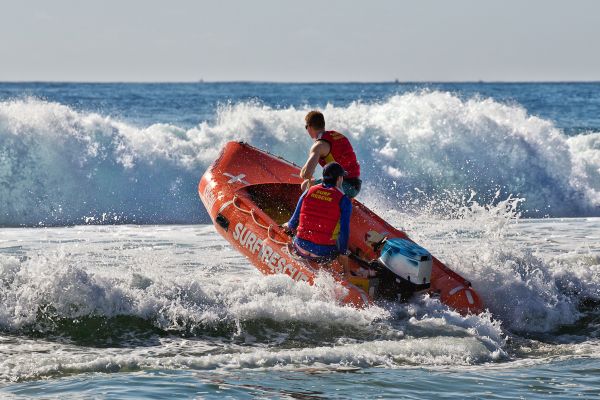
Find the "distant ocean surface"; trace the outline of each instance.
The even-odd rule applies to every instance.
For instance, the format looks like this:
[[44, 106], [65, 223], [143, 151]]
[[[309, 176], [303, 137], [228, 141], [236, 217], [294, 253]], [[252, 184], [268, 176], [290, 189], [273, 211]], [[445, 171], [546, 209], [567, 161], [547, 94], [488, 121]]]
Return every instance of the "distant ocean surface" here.
[[[598, 398], [600, 389], [600, 83], [197, 83], [171, 84], [0, 83], [0, 397], [5, 398], [466, 398]], [[311, 142], [305, 131], [303, 117], [311, 109], [323, 110], [329, 128], [347, 133], [357, 150], [365, 183], [359, 199], [471, 281], [489, 310], [484, 315], [463, 317], [425, 295], [405, 304], [381, 304], [360, 310], [335, 303], [332, 282], [324, 275], [313, 288], [281, 276], [263, 276], [216, 234], [196, 192], [199, 178], [227, 141], [245, 141], [302, 165]]]

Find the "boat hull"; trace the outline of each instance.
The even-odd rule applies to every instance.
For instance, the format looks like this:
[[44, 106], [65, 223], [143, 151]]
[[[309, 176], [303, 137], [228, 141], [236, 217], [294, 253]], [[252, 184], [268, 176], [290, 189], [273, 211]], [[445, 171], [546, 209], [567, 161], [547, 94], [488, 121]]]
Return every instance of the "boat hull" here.
[[[377, 298], [377, 278], [355, 276], [347, 281], [343, 278], [341, 266], [336, 261], [325, 267], [308, 261], [296, 255], [291, 248], [291, 239], [279, 225], [289, 219], [301, 194], [299, 168], [294, 164], [241, 142], [228, 142], [218, 157], [202, 176], [198, 188], [199, 195], [217, 230], [232, 246], [245, 256], [264, 274], [285, 274], [295, 281], [303, 281], [312, 284], [323, 267], [340, 283], [339, 301], [361, 307], [367, 305]], [[410, 240], [406, 234], [390, 225], [354, 198], [350, 229], [349, 247], [353, 254], [350, 266], [358, 275], [365, 270], [365, 264], [380, 257], [376, 245], [384, 238], [401, 238]], [[469, 282], [433, 257], [429, 292], [439, 297], [440, 301], [464, 314], [481, 312], [483, 308], [481, 300]]]

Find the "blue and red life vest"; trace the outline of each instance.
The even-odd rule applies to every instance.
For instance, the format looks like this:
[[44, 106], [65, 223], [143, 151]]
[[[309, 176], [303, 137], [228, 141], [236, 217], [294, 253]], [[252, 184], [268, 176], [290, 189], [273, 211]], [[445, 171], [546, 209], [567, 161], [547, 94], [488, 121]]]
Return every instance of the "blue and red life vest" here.
[[322, 166], [334, 161], [340, 164], [348, 174], [347, 178], [360, 178], [360, 166], [358, 162], [352, 146], [347, 138], [339, 132], [333, 131], [324, 131], [318, 140], [323, 140], [329, 143], [330, 147], [330, 151], [328, 155], [319, 159], [319, 164]]
[[339, 225], [341, 213], [340, 206], [340, 202], [344, 195], [337, 187], [324, 187], [322, 183], [309, 188], [302, 202], [297, 233], [298, 238], [320, 245], [336, 245], [340, 227]]

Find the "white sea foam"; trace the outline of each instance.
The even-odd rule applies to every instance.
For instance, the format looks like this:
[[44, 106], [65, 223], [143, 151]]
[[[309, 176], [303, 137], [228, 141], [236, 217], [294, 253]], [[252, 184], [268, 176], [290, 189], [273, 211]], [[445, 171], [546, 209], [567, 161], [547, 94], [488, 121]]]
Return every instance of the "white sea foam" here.
[[[128, 263], [120, 266], [118, 256], [96, 247], [87, 258], [75, 255], [65, 248], [42, 255], [35, 255], [20, 261], [16, 257], [0, 255], [0, 296], [3, 306], [0, 310], [0, 327], [5, 330], [16, 331], [33, 326], [37, 329], [45, 329], [35, 323], [94, 316], [110, 318], [122, 315], [133, 316], [154, 321], [156, 326], [165, 330], [209, 330], [223, 324], [232, 325], [260, 319], [268, 319], [282, 323], [291, 321], [315, 324], [322, 328], [329, 326], [361, 328], [388, 315], [385, 311], [377, 307], [361, 310], [339, 304], [340, 287], [327, 275], [318, 278], [313, 286], [303, 283], [297, 283], [283, 275], [263, 277], [256, 270], [246, 268], [242, 271], [219, 273], [212, 268], [196, 263], [183, 275], [178, 267], [169, 267], [165, 258], [174, 256], [168, 249], [158, 250], [152, 245], [137, 247], [120, 256]], [[104, 262], [94, 266], [91, 260], [95, 251], [104, 252]], [[81, 251], [83, 244], [77, 243], [77, 251]], [[216, 253], [213, 249], [210, 256], [214, 259]], [[181, 257], [194, 256], [185, 252]], [[244, 259], [237, 255], [237, 263]]]
[[[377, 204], [376, 210], [388, 221], [397, 227], [401, 227], [415, 240], [472, 283], [495, 319], [501, 321], [503, 328], [515, 333], [531, 334], [557, 331], [562, 326], [572, 325], [584, 316], [580, 311], [582, 304], [589, 301], [596, 302], [600, 300], [600, 219], [552, 219], [532, 220], [522, 219], [517, 206], [523, 200], [515, 198], [484, 205], [468, 197], [449, 192], [442, 198], [419, 203], [420, 214], [401, 213], [394, 209], [389, 199], [370, 199]], [[441, 217], [437, 210], [454, 208], [454, 212]], [[448, 208], [448, 203], [455, 205]]]
[[[329, 106], [325, 111], [330, 125], [348, 133], [357, 145], [365, 172], [366, 189], [360, 196], [394, 225], [405, 228], [414, 239], [472, 282], [490, 312], [477, 316], [461, 316], [426, 295], [408, 304], [357, 309], [340, 305], [336, 299], [339, 288], [325, 275], [312, 287], [281, 276], [262, 276], [217, 236], [212, 227], [122, 226], [0, 230], [0, 329], [10, 335], [0, 339], [6, 358], [0, 362], [0, 380], [26, 379], [73, 372], [161, 368], [230, 369], [249, 368], [319, 368], [422, 365], [429, 366], [463, 366], [510, 359], [513, 351], [505, 338], [515, 335], [559, 334], [561, 326], [575, 324], [587, 311], [579, 306], [582, 301], [600, 299], [599, 219], [520, 221], [521, 210], [537, 208], [535, 201], [546, 201], [543, 213], [593, 215], [598, 204], [598, 133], [566, 138], [550, 123], [527, 115], [524, 110], [485, 99], [462, 100], [441, 92], [398, 95], [378, 104], [354, 104], [345, 108]], [[200, 174], [226, 140], [243, 139], [301, 163], [309, 140], [299, 124], [306, 110], [276, 110], [251, 102], [221, 107], [215, 124], [203, 123], [189, 131], [168, 124], [139, 128], [100, 115], [80, 113], [59, 104], [31, 100], [0, 103], [0, 181], [1, 223], [10, 224], [87, 222], [165, 222], [179, 214], [189, 221], [200, 217], [195, 185]], [[115, 349], [92, 348], [18, 337], [36, 331], [36, 335], [61, 334], [59, 322], [82, 323], [95, 316], [107, 319], [120, 316], [142, 319], [162, 331], [196, 336], [197, 340], [161, 339], [158, 344]], [[593, 346], [586, 337], [583, 333], [583, 344], [571, 344], [537, 350], [540, 357], [564, 354], [579, 356]], [[477, 170], [465, 167], [472, 154], [477, 162], [498, 166], [496, 173], [485, 169], [486, 179], [476, 178]], [[485, 143], [502, 151], [486, 151]], [[546, 148], [544, 142], [567, 153]], [[547, 186], [566, 195], [547, 192]], [[514, 153], [528, 157], [503, 157]]]
[[[426, 367], [447, 366], [463, 366], [498, 360], [497, 354], [492, 353], [475, 338], [418, 338], [399, 341], [371, 341], [366, 343], [296, 349], [229, 348], [225, 352], [217, 346], [208, 346], [185, 340], [163, 340], [160, 346], [122, 349], [115, 348], [97, 349], [57, 344], [42, 341], [36, 344], [24, 339], [10, 345], [14, 354], [0, 361], [0, 381], [13, 381], [39, 378], [70, 373], [131, 371], [146, 368], [177, 369], [186, 368], [207, 370], [272, 369], [330, 369], [354, 367], [381, 367], [392, 368], [412, 366]], [[0, 339], [0, 349], [7, 344]]]
[[[320, 368], [419, 365], [467, 365], [505, 359], [504, 334], [498, 322], [489, 315], [463, 317], [431, 298], [423, 297], [410, 304], [360, 309], [339, 304], [339, 288], [328, 274], [319, 276], [314, 286], [293, 281], [286, 276], [264, 276], [248, 265], [244, 258], [225, 246], [211, 227], [152, 227], [105, 226], [97, 227], [0, 229], [0, 241], [4, 250], [15, 254], [0, 256], [0, 329], [12, 335], [0, 341], [0, 349], [7, 357], [0, 362], [0, 380], [18, 380], [74, 372], [127, 370], [145, 368], [189, 368], [212, 369], [261, 368]], [[136, 345], [123, 348], [98, 348], [67, 344], [71, 334], [94, 335], [95, 329], [87, 332], [86, 321], [98, 317], [108, 319], [120, 316], [144, 320], [165, 332], [195, 336], [195, 340], [146, 338], [136, 339]], [[65, 336], [58, 342], [26, 339], [32, 332], [43, 337]]]
[[[107, 116], [77, 111], [64, 105], [31, 98], [0, 103], [0, 207], [0, 225], [17, 225], [133, 222], [154, 223], [201, 221], [206, 217], [197, 200], [196, 188], [198, 179], [226, 141], [243, 140], [299, 163], [303, 163], [310, 141], [303, 128], [303, 117], [308, 109], [276, 109], [254, 102], [245, 102], [220, 106], [214, 122], [202, 122], [192, 130], [166, 124], [137, 127]], [[489, 202], [500, 190], [499, 201], [511, 194], [526, 199], [524, 210], [528, 215], [582, 216], [600, 215], [599, 154], [600, 132], [568, 138], [550, 122], [530, 115], [520, 106], [501, 104], [490, 99], [462, 100], [452, 94], [441, 92], [420, 92], [393, 96], [384, 101], [371, 104], [353, 103], [346, 107], [327, 106], [324, 110], [330, 128], [342, 131], [351, 138], [360, 159], [366, 191], [402, 199], [442, 197], [447, 190], [475, 194], [480, 201]]]
[[[474, 205], [472, 216], [465, 208], [462, 218], [444, 220], [421, 222], [430, 227], [417, 233], [428, 247], [471, 281], [491, 312], [480, 315], [462, 316], [429, 296], [417, 297], [407, 304], [382, 305], [359, 309], [338, 304], [338, 288], [329, 276], [320, 276], [315, 286], [295, 282], [284, 276], [262, 276], [241, 256], [228, 247], [210, 226], [90, 226], [66, 228], [0, 229], [3, 254], [0, 258], [0, 328], [10, 336], [0, 336], [0, 349], [6, 356], [0, 363], [0, 379], [6, 381], [90, 371], [123, 371], [150, 368], [184, 368], [218, 370], [253, 369], [329, 369], [352, 367], [465, 366], [510, 360], [514, 351], [525, 355], [522, 344], [515, 351], [507, 339], [516, 334], [550, 333], [565, 324], [572, 324], [583, 312], [577, 305], [585, 297], [600, 298], [599, 267], [596, 225], [578, 225], [582, 236], [590, 237], [590, 250], [570, 251], [570, 243], [558, 244], [558, 256], [544, 247], [534, 250], [550, 224], [557, 233], [569, 222], [536, 220], [523, 227], [521, 232], [536, 232], [540, 235], [514, 236], [521, 226], [514, 223], [514, 212]], [[176, 334], [170, 337], [141, 337], [134, 345], [118, 348], [71, 345], [67, 342], [73, 331], [85, 336], [85, 322], [94, 316], [106, 319], [120, 316], [144, 320], [162, 331]], [[535, 350], [536, 357], [560, 355], [577, 356], [587, 341], [580, 345]], [[27, 339], [31, 332], [46, 339]], [[60, 324], [68, 323], [70, 331], [61, 331]], [[177, 334], [192, 335], [193, 339], [179, 339]], [[60, 341], [49, 340], [55, 335], [65, 335]]]
[[293, 348], [279, 347], [273, 344], [267, 348], [259, 346], [229, 344], [225, 341], [190, 340], [173, 337], [161, 339], [149, 346], [118, 348], [103, 348], [83, 347], [43, 340], [17, 339], [0, 338], [0, 350], [10, 349], [7, 357], [0, 361], [0, 381], [32, 379], [69, 373], [130, 371], [147, 368], [176, 369], [185, 368], [209, 370], [268, 369], [323, 369], [379, 367], [392, 368], [416, 366], [420, 367], [465, 366], [502, 360], [505, 356], [501, 350], [490, 350], [488, 345], [475, 336], [408, 337], [398, 340], [370, 340], [362, 342], [340, 342], [333, 345], [297, 347]]

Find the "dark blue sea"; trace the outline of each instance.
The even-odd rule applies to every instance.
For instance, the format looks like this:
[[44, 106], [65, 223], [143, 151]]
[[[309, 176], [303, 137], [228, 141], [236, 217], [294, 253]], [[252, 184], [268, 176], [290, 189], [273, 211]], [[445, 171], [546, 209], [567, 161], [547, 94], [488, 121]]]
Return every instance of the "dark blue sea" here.
[[[0, 83], [0, 398], [428, 398], [600, 398], [600, 83], [253, 83], [38, 83]], [[488, 309], [484, 314], [462, 316], [425, 294], [401, 304], [377, 304], [361, 310], [337, 304], [334, 281], [324, 274], [313, 286], [293, 282], [285, 276], [263, 276], [215, 232], [196, 192], [199, 179], [227, 141], [244, 141], [302, 165], [312, 142], [304, 130], [304, 115], [315, 108], [324, 112], [328, 126], [349, 136], [360, 160], [364, 185], [359, 199], [472, 282]]]

